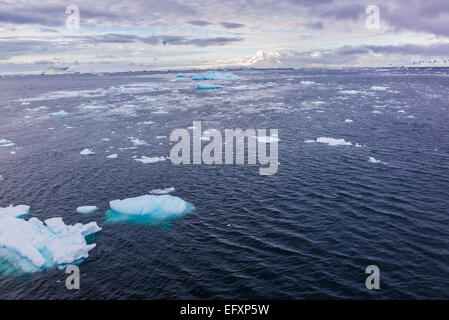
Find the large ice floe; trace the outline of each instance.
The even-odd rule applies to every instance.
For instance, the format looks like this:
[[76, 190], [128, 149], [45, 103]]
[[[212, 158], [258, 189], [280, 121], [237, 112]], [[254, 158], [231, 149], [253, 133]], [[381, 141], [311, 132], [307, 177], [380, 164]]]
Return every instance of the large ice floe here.
[[96, 222], [85, 224], [78, 223], [74, 225], [66, 225], [60, 217], [48, 219], [43, 222], [34, 217], [27, 220], [21, 218], [29, 212], [30, 207], [25, 205], [16, 206], [12, 206], [4, 208], [0, 208], [0, 267], [2, 272], [33, 272], [40, 271], [46, 268], [58, 267], [62, 267], [67, 264], [81, 262], [96, 245], [87, 243], [85, 237], [95, 233], [102, 229], [98, 226]]
[[214, 71], [207, 71], [207, 72], [194, 75], [191, 80], [234, 80], [239, 79], [239, 77], [231, 73], [222, 73]]
[[165, 194], [161, 195], [155, 195], [144, 195], [137, 197], [118, 200], [110, 201], [110, 209], [106, 215], [106, 221], [113, 222], [123, 222], [147, 224], [156, 224], [164, 222], [170, 222], [175, 219], [183, 216], [189, 213], [195, 209], [194, 204], [189, 203], [178, 197]]

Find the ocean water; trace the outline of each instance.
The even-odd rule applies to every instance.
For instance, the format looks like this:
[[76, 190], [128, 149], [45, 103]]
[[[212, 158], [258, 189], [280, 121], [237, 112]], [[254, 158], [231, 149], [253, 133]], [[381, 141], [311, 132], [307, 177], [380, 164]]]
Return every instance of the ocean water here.
[[[0, 299], [226, 299], [269, 298], [276, 299], [365, 298], [370, 299], [449, 298], [449, 101], [449, 69], [431, 69], [265, 70], [235, 70], [238, 80], [192, 81], [187, 71], [184, 78], [176, 78], [177, 72], [88, 75], [33, 76], [0, 78], [0, 139], [10, 140], [16, 146], [0, 148], [0, 207], [22, 204], [31, 205], [30, 217], [45, 219], [60, 216], [68, 223], [96, 221], [102, 229], [93, 239], [97, 246], [79, 266], [81, 273], [81, 290], [66, 290], [64, 270], [55, 269], [29, 274], [9, 270], [0, 274]], [[136, 157], [168, 157], [172, 146], [168, 138], [174, 129], [191, 127], [194, 121], [202, 121], [203, 129], [279, 129], [279, 170], [274, 176], [260, 176], [258, 165], [174, 165], [168, 160], [147, 164], [134, 161]], [[152, 225], [107, 221], [108, 201], [147, 194], [151, 189], [176, 188], [173, 194], [195, 205], [195, 210], [167, 225]], [[377, 265], [380, 269], [381, 290], [366, 290], [367, 265]], [[77, 214], [76, 207], [96, 204], [100, 209], [89, 215]], [[343, 139], [348, 145], [331, 145], [315, 141], [319, 138]], [[216, 90], [197, 90], [197, 84], [224, 87]], [[81, 156], [80, 151], [87, 147], [96, 153], [91, 156]], [[143, 140], [147, 144], [133, 145], [133, 139]], [[107, 159], [111, 154], [117, 154], [117, 159]]]

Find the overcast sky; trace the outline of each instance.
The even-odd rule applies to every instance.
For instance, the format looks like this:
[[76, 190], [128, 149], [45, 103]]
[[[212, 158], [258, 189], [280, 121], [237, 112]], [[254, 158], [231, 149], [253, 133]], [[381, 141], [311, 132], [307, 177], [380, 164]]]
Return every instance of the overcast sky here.
[[[153, 69], [224, 66], [252, 63], [251, 56], [263, 50], [270, 61], [280, 66], [372, 66], [408, 64], [415, 60], [437, 57], [449, 57], [449, 0], [360, 0], [275, 0], [271, 1], [259, 0], [191, 0], [187, 1], [147, 0], [120, 1], [114, 0], [61, 1], [57, 0], [0, 0], [0, 72], [35, 70], [45, 69], [49, 66], [96, 64], [132, 64]], [[80, 29], [71, 31], [66, 25], [66, 9], [68, 5], [76, 5], [80, 12]], [[367, 28], [366, 21], [370, 15], [365, 12], [368, 5], [376, 5], [379, 9], [380, 23], [378, 29]]]

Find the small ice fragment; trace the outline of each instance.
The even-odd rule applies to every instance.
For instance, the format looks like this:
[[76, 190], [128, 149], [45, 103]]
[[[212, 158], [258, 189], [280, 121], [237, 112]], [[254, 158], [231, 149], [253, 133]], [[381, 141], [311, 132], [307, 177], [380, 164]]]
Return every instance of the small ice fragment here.
[[309, 81], [301, 81], [300, 84], [305, 85], [315, 85], [316, 83], [317, 82]]
[[118, 158], [118, 154], [113, 154], [106, 157], [109, 159], [117, 159]]
[[370, 90], [375, 91], [386, 91], [389, 87], [376, 86], [372, 86]]
[[348, 123], [353, 123], [353, 120], [351, 119], [347, 119], [343, 122]]
[[401, 109], [402, 110], [396, 111], [399, 113], [405, 113], [405, 111]]
[[377, 164], [378, 163], [386, 164], [386, 163], [376, 159], [373, 157], [369, 157], [368, 162]]
[[84, 156], [94, 155], [95, 153], [95, 152], [88, 148], [83, 149], [80, 153], [80, 154]]
[[76, 209], [76, 212], [82, 214], [88, 214], [92, 213], [98, 209], [98, 207], [96, 206], [81, 206]]
[[199, 74], [194, 75], [191, 80], [234, 80], [239, 79], [239, 77], [233, 74], [229, 73], [222, 73], [214, 71], [207, 71], [207, 72]]
[[50, 116], [53, 117], [65, 117], [69, 115], [66, 111], [62, 110], [60, 110], [60, 111], [52, 113], [50, 113]]
[[149, 157], [143, 156], [139, 159], [136, 159], [134, 160], [145, 164], [150, 164], [159, 162], [163, 161], [167, 159], [166, 157]]
[[0, 139], [0, 148], [5, 148], [14, 146], [15, 144], [10, 141], [11, 140], [4, 139]]
[[170, 188], [158, 189], [154, 189], [149, 192], [152, 194], [161, 195], [163, 194], [167, 194], [175, 191], [175, 188], [173, 187], [168, 187]]
[[166, 136], [157, 136], [156, 139], [165, 139], [168, 137]]
[[224, 88], [222, 86], [214, 85], [197, 85], [197, 89], [200, 90], [211, 90]]
[[354, 90], [340, 90], [339, 92], [343, 94], [356, 95], [361, 93], [360, 91]]
[[128, 138], [133, 144], [134, 146], [138, 146], [147, 145], [147, 142], [143, 140], [136, 138], [130, 137], [132, 138]]
[[326, 137], [320, 137], [316, 139], [316, 142], [320, 143], [324, 143], [329, 145], [332, 146], [349, 146], [353, 144], [350, 142], [348, 142], [343, 139], [338, 139]]
[[306, 140], [303, 142], [308, 143], [314, 143], [317, 141], [313, 140]]

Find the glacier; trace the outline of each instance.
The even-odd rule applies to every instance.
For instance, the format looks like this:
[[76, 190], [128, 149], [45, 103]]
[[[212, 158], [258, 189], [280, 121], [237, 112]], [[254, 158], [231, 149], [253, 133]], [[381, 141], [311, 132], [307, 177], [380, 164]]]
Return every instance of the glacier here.
[[189, 213], [195, 209], [194, 204], [189, 203], [178, 197], [165, 194], [163, 195], [155, 195], [144, 195], [132, 198], [127, 198], [123, 200], [116, 200], [110, 201], [110, 209], [107, 213], [106, 220], [110, 222], [125, 222], [151, 224], [155, 223], [168, 222], [181, 217]]
[[89, 256], [89, 251], [93, 249], [96, 245], [87, 243], [85, 237], [100, 231], [101, 229], [96, 222], [91, 222], [87, 224], [78, 223], [74, 225], [66, 225], [63, 221], [61, 217], [57, 217], [48, 219], [43, 222], [34, 217], [27, 220], [18, 217], [29, 213], [29, 206], [21, 205], [21, 206], [1, 208], [0, 213], [0, 260], [2, 260], [3, 268], [5, 263], [9, 266], [8, 270], [11, 270], [28, 273], [41, 271], [47, 268], [60, 267], [68, 264], [80, 262]]

